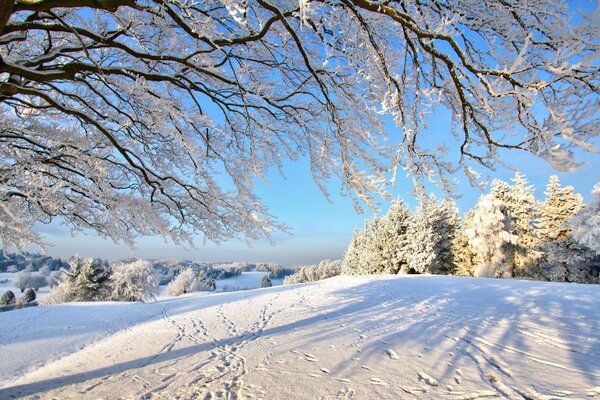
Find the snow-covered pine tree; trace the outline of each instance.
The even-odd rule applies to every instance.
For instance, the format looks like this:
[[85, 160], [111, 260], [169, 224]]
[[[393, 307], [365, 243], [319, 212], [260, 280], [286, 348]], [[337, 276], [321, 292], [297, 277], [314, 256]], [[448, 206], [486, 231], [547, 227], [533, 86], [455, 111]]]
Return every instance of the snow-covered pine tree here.
[[408, 241], [408, 269], [418, 273], [445, 274], [451, 273], [455, 267], [452, 252], [452, 243], [458, 224], [458, 210], [453, 202], [446, 200], [438, 202], [434, 197], [428, 198], [424, 197], [415, 214], [412, 216], [406, 237]]
[[452, 242], [452, 255], [455, 266], [454, 274], [461, 276], [474, 276], [476, 265], [476, 255], [472, 247], [466, 232], [472, 225], [473, 211], [466, 212], [466, 214], [464, 219], [455, 232], [455, 236]]
[[406, 257], [407, 241], [407, 232], [411, 214], [404, 202], [400, 199], [393, 201], [387, 213], [381, 218], [376, 217], [369, 221], [365, 221], [365, 227], [363, 231], [356, 230], [344, 258], [342, 269], [342, 274], [395, 274], [406, 270], [407, 261]]
[[508, 253], [511, 256], [512, 270], [515, 276], [539, 277], [539, 265], [542, 254], [537, 248], [537, 241], [534, 225], [539, 213], [539, 203], [535, 198], [533, 185], [528, 185], [527, 177], [517, 172], [512, 180], [514, 184], [512, 186], [506, 182], [496, 179], [492, 182], [491, 193], [497, 198], [504, 202], [507, 212], [511, 219], [511, 233], [516, 236], [516, 242], [507, 244], [510, 249]]
[[506, 205], [492, 194], [481, 196], [473, 211], [472, 222], [466, 231], [469, 241], [477, 256], [476, 261], [477, 265], [474, 272], [474, 276], [489, 277], [512, 277], [511, 251], [508, 245], [516, 243], [516, 236], [512, 234], [511, 221], [506, 211]]
[[86, 258], [86, 259], [74, 258], [69, 261], [70, 269], [65, 271], [65, 281], [71, 284], [73, 291], [74, 298], [66, 301], [99, 301], [108, 300], [110, 293], [110, 289], [109, 280], [111, 272], [110, 267], [106, 261], [99, 259]]
[[581, 275], [586, 275], [580, 270], [589, 268], [590, 250], [578, 244], [572, 234], [572, 228], [568, 223], [583, 207], [583, 200], [580, 194], [575, 193], [572, 186], [562, 187], [557, 176], [551, 176], [545, 192], [546, 197], [540, 208], [540, 216], [537, 224], [538, 246], [545, 253], [543, 269], [544, 278], [554, 281], [575, 281], [581, 279]]
[[408, 240], [407, 233], [409, 228], [411, 217], [411, 213], [404, 201], [398, 199], [393, 201], [388, 211], [381, 220], [381, 223], [378, 230], [375, 234], [375, 240], [377, 244], [377, 260], [379, 263], [377, 273], [391, 274], [396, 274], [404, 272], [408, 269], [407, 250]]
[[367, 227], [365, 223], [365, 227], [362, 231], [357, 229], [353, 232], [353, 236], [344, 256], [342, 264], [342, 274], [351, 275], [357, 275], [362, 273], [362, 267], [364, 263], [364, 255], [367, 250]]
[[598, 254], [600, 254], [600, 182], [594, 186], [592, 191], [593, 197], [592, 202], [586, 205], [573, 217], [569, 223], [570, 226], [573, 230], [573, 235], [579, 242], [593, 250]]

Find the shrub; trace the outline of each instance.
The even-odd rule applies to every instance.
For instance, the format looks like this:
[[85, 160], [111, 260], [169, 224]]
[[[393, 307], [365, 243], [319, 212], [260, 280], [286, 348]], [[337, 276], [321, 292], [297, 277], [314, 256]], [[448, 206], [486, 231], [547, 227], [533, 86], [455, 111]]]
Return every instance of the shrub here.
[[11, 305], [16, 303], [16, 299], [15, 295], [12, 291], [8, 290], [9, 291], [4, 292], [2, 296], [0, 298], [0, 306]]
[[29, 288], [25, 290], [22, 297], [22, 302], [25, 303], [29, 303], [35, 301], [36, 297], [36, 293], [35, 292], [32, 288]]
[[261, 288], [265, 288], [270, 287], [272, 286], [272, 282], [270, 277], [267, 273], [267, 275], [264, 275], [261, 281]]

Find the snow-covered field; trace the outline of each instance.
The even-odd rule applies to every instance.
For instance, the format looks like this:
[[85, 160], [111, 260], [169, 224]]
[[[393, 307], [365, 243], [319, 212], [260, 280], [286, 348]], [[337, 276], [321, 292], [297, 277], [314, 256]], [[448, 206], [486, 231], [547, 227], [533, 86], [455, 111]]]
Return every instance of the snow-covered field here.
[[113, 399], [159, 398], [164, 399], [247, 398], [252, 399], [474, 399], [482, 398], [573, 399], [600, 398], [600, 286], [434, 276], [338, 277], [315, 283], [209, 295], [189, 295], [148, 304], [86, 303], [32, 308], [0, 314], [0, 398]]

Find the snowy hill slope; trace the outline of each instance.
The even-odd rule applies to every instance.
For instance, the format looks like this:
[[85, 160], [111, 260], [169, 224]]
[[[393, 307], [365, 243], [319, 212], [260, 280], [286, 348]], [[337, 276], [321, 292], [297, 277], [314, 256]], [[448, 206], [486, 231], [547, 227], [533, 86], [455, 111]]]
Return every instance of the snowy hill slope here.
[[567, 399], [600, 398], [600, 286], [432, 276], [371, 276], [367, 277], [338, 277], [310, 284], [166, 300], [150, 304], [89, 303], [37, 308], [0, 314], [0, 398], [119, 399], [155, 398], [160, 399], [248, 398], [253, 399], [465, 399], [494, 398]]

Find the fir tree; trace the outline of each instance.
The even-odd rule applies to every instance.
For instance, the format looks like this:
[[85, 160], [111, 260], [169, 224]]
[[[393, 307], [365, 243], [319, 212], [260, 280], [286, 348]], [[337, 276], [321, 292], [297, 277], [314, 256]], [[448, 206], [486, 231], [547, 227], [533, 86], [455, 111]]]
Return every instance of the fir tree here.
[[458, 223], [457, 209], [453, 202], [446, 201], [438, 202], [433, 198], [424, 198], [411, 220], [407, 235], [409, 239], [408, 248], [408, 264], [412, 270], [418, 273], [449, 274], [455, 267], [452, 254], [452, 243]]
[[542, 253], [537, 250], [537, 240], [534, 227], [538, 216], [539, 205], [534, 195], [533, 186], [529, 185], [525, 176], [521, 174], [517, 173], [512, 180], [514, 184], [512, 186], [505, 182], [497, 179], [492, 182], [491, 193], [497, 198], [503, 202], [506, 208], [505, 211], [510, 217], [511, 221], [511, 232], [516, 238], [515, 243], [508, 243], [507, 255], [510, 255], [510, 267], [515, 275], [532, 277], [537, 275], [537, 269]]
[[455, 233], [455, 236], [452, 242], [452, 255], [455, 266], [454, 274], [462, 276], [474, 276], [476, 265], [476, 255], [472, 247], [466, 231], [472, 227], [473, 211], [469, 211], [465, 216], [464, 220]]
[[410, 212], [403, 201], [396, 199], [391, 205], [387, 213], [381, 218], [376, 217], [369, 221], [365, 221], [365, 228], [361, 231], [355, 231], [343, 261], [342, 274], [396, 274], [407, 270], [407, 232], [411, 216]]
[[15, 294], [11, 291], [9, 290], [4, 292], [2, 296], [0, 296], [0, 306], [3, 306], [15, 304], [16, 300]]
[[591, 203], [585, 205], [583, 209], [580, 210], [570, 222], [569, 224], [573, 231], [573, 236], [582, 244], [590, 248], [598, 254], [600, 254], [600, 182], [594, 186], [592, 191], [593, 199]]
[[510, 245], [516, 243], [516, 236], [512, 234], [511, 221], [506, 211], [506, 204], [491, 194], [481, 196], [473, 212], [473, 216], [471, 225], [466, 232], [472, 247], [477, 255], [474, 276], [493, 277], [512, 277], [512, 269]]
[[86, 259], [75, 258], [69, 261], [70, 266], [69, 270], [65, 271], [65, 281], [70, 283], [74, 291], [74, 298], [68, 301], [101, 301], [109, 299], [110, 291], [109, 280], [111, 273], [111, 269], [105, 260], [88, 258]]
[[24, 291], [22, 298], [23, 303], [29, 303], [35, 301], [36, 297], [36, 293], [35, 292], [32, 288], [29, 288]]
[[572, 186], [562, 187], [557, 176], [552, 176], [546, 188], [545, 194], [546, 198], [540, 209], [540, 216], [537, 224], [538, 246], [545, 253], [544, 262], [544, 275], [546, 279], [557, 281], [574, 281], [580, 274], [577, 270], [583, 268], [590, 256], [585, 254], [585, 249], [577, 243], [572, 234], [572, 229], [568, 222], [583, 208], [581, 195], [575, 193]]

